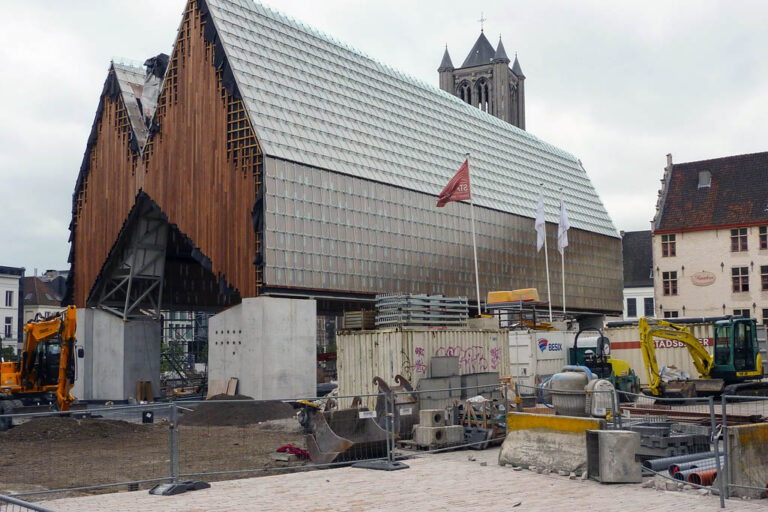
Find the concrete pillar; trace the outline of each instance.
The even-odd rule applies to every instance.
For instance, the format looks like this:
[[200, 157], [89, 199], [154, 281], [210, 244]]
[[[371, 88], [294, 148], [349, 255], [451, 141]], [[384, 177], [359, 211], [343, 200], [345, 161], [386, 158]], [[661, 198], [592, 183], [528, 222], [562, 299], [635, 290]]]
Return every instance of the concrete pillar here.
[[[136, 381], [151, 381], [154, 395], [159, 397], [160, 389], [160, 364], [161, 322], [150, 318], [133, 320], [125, 322], [120, 318], [103, 310], [91, 308], [82, 308], [77, 310], [76, 351], [76, 369], [77, 375], [72, 393], [77, 399], [101, 401], [112, 400], [122, 401], [136, 396]], [[77, 357], [78, 348], [84, 348], [84, 358]]]
[[215, 380], [225, 381], [233, 377], [238, 379], [238, 393], [260, 399], [296, 398], [316, 396], [316, 301], [310, 300], [258, 297], [243, 299], [242, 303], [212, 317], [209, 322], [209, 384]]

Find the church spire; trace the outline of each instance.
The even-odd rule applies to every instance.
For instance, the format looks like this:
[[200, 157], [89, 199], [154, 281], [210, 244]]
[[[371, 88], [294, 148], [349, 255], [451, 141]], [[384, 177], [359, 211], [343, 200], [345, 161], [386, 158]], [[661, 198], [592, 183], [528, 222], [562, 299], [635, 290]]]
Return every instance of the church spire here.
[[462, 68], [489, 64], [495, 53], [494, 49], [482, 31], [478, 38], [462, 65]]
[[448, 50], [446, 43], [446, 48], [439, 68], [438, 69], [439, 72], [448, 71], [453, 71], [454, 69]]
[[517, 57], [517, 54], [515, 54], [515, 59], [512, 67], [512, 71], [517, 77], [525, 79], [525, 75], [523, 73]]
[[506, 53], [500, 35], [498, 45], [493, 58], [493, 62], [500, 62], [509, 63], [510, 61]]

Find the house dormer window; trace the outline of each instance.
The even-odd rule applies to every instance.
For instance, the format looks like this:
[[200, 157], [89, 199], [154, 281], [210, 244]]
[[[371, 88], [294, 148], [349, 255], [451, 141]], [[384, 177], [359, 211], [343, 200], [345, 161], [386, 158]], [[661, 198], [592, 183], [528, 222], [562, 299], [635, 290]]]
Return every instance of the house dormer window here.
[[709, 188], [711, 185], [711, 171], [699, 171], [698, 176], [698, 189], [705, 188]]

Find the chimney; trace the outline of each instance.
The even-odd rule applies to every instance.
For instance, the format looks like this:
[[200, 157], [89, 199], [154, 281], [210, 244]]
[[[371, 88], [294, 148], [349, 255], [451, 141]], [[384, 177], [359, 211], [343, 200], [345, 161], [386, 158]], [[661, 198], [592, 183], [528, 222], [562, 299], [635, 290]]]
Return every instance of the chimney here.
[[667, 161], [667, 166], [668, 168], [672, 166], [673, 162], [672, 159], [672, 155], [673, 154], [669, 153], [666, 155]]

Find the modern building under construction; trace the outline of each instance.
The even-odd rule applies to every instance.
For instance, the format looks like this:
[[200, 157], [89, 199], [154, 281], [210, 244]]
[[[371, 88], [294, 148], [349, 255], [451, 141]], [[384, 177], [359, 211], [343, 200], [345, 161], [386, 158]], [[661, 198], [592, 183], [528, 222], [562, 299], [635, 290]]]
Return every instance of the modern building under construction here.
[[[556, 226], [560, 188], [569, 212], [571, 228], [565, 262], [567, 308], [577, 313], [620, 313], [622, 309], [622, 241], [579, 159], [443, 90], [418, 81], [309, 26], [250, 0], [189, 0], [171, 54], [153, 57], [141, 68], [112, 63], [105, 82], [72, 200], [70, 300], [80, 307], [98, 307], [128, 318], [165, 310], [220, 309], [260, 295], [316, 298], [319, 314], [333, 314], [371, 300], [378, 293], [396, 292], [475, 296], [469, 202], [436, 208], [436, 197], [469, 153], [481, 296], [492, 290], [535, 288], [546, 298], [544, 253], [537, 253], [534, 221], [539, 191], [543, 190], [550, 248], [556, 247]], [[549, 251], [554, 306], [561, 305], [560, 253]]]

